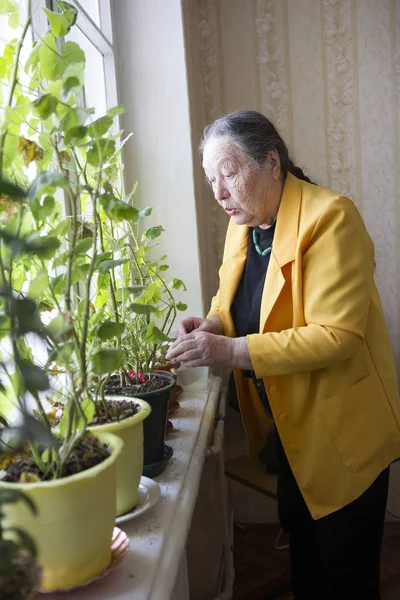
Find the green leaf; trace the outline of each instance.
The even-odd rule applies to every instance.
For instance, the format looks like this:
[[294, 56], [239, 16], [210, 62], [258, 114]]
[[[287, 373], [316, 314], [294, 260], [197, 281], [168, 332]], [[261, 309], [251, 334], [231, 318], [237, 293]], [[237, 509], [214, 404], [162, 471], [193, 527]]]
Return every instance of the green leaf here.
[[50, 335], [54, 337], [58, 337], [62, 332], [64, 328], [64, 320], [62, 315], [57, 315], [59, 316], [54, 317], [47, 327], [47, 331], [51, 334]]
[[77, 17], [77, 12], [76, 8], [70, 5], [63, 13], [57, 13], [45, 8], [43, 9], [47, 16], [49, 21], [52, 32], [55, 37], [63, 37], [67, 35], [71, 28], [75, 24]]
[[136, 313], [137, 314], [147, 315], [152, 313], [156, 313], [158, 309], [155, 306], [147, 304], [132, 303], [129, 307], [128, 310]]
[[167, 270], [169, 269], [169, 265], [163, 264], [158, 266], [158, 271], [162, 272]]
[[128, 259], [116, 259], [112, 260], [105, 260], [100, 263], [97, 268], [97, 270], [101, 273], [105, 273], [109, 270], [118, 266], [124, 264], [128, 262]]
[[40, 45], [38, 45], [36, 41], [34, 41], [32, 47], [33, 49], [25, 65], [25, 70], [24, 68], [25, 74], [29, 72], [30, 67], [36, 68], [38, 64], [39, 60], [39, 53]]
[[148, 229], [143, 233], [142, 238], [144, 240], [153, 240], [159, 237], [163, 231], [165, 231], [163, 227], [161, 226], [155, 226]]
[[17, 185], [9, 181], [0, 178], [0, 196], [4, 196], [19, 199], [23, 199], [27, 197], [27, 192]]
[[146, 207], [140, 211], [138, 217], [139, 220], [141, 220], [146, 217], [151, 215], [152, 213], [153, 208], [151, 207]]
[[186, 304], [182, 302], [178, 302], [176, 305], [176, 308], [180, 311], [186, 311], [188, 307], [187, 304]]
[[9, 18], [9, 19], [8, 23], [11, 29], [16, 30], [18, 27], [20, 23], [20, 13], [18, 9], [12, 12]]
[[71, 128], [67, 130], [65, 134], [64, 141], [65, 145], [70, 145], [72, 141], [73, 145], [76, 145], [73, 143], [77, 140], [81, 140], [85, 138], [86, 137], [88, 128], [87, 127], [83, 125], [79, 125]]
[[93, 245], [94, 239], [93, 237], [89, 237], [82, 240], [75, 246], [74, 251], [75, 254], [86, 254]]
[[165, 341], [169, 341], [169, 339], [152, 321], [148, 326], [146, 332], [146, 337], [147, 341], [158, 343], [164, 342]]
[[37, 199], [31, 202], [30, 207], [32, 213], [36, 221], [44, 221], [48, 217], [55, 212], [56, 207], [56, 203], [54, 197], [50, 196], [46, 196], [43, 200], [41, 204]]
[[41, 367], [26, 359], [24, 360], [17, 361], [17, 365], [23, 381], [24, 383], [25, 389], [32, 393], [39, 391], [43, 391], [49, 388], [49, 380], [47, 375], [45, 371]]
[[28, 296], [32, 298], [38, 298], [45, 291], [48, 286], [49, 281], [48, 272], [44, 271], [39, 273], [35, 279], [30, 283], [29, 289]]
[[87, 153], [87, 160], [90, 165], [97, 167], [101, 164], [105, 163], [113, 154], [115, 150], [115, 142], [109, 138], [101, 138], [94, 141], [92, 146]]
[[50, 94], [44, 94], [32, 103], [33, 107], [33, 111], [34, 115], [44, 120], [48, 118], [51, 114], [55, 112], [58, 102], [57, 98], [56, 98]]
[[69, 97], [72, 92], [75, 92], [82, 88], [84, 84], [84, 76], [85, 62], [72, 62], [65, 70], [63, 76], [61, 91], [61, 96], [62, 100], [66, 101]]
[[91, 137], [95, 139], [102, 137], [106, 134], [113, 123], [113, 118], [110, 116], [105, 116], [96, 120], [90, 124], [88, 128], [88, 132]]
[[107, 260], [111, 259], [112, 255], [112, 252], [105, 252], [97, 254], [94, 265], [95, 269], [97, 269], [99, 264], [104, 261]]
[[24, 548], [34, 559], [37, 555], [37, 548], [35, 543], [32, 537], [25, 531], [17, 527], [9, 527], [7, 532], [12, 532], [14, 536], [17, 536], [18, 540], [18, 546]]
[[21, 335], [30, 332], [40, 332], [42, 329], [42, 325], [36, 304], [31, 298], [18, 298], [13, 300], [13, 307], [14, 313], [18, 321], [19, 331], [17, 332]]
[[119, 349], [102, 349], [95, 353], [92, 360], [93, 368], [94, 372], [100, 375], [111, 373], [117, 370], [122, 366], [124, 358], [124, 354], [123, 350]]
[[66, 276], [64, 274], [60, 274], [51, 280], [51, 286], [54, 294], [59, 295], [63, 294], [66, 288], [67, 280], [66, 281]]
[[49, 258], [55, 250], [59, 247], [60, 243], [56, 238], [48, 236], [49, 237], [44, 237], [37, 236], [26, 239], [21, 238], [5, 230], [0, 230], [0, 239], [3, 239], [5, 243], [9, 246], [14, 256], [16, 256], [22, 253], [35, 254], [42, 258]]
[[104, 194], [101, 196], [100, 203], [101, 205], [109, 216], [118, 222], [123, 220], [136, 222], [138, 214], [138, 211], [134, 207], [127, 203], [120, 200], [111, 194]]
[[25, 243], [24, 251], [31, 254], [35, 254], [41, 258], [49, 259], [53, 256], [55, 252], [59, 247], [61, 243], [58, 239], [52, 236], [38, 236], [30, 240], [26, 240]]
[[78, 62], [85, 63], [85, 55], [83, 51], [77, 43], [68, 41], [61, 45], [61, 53], [63, 60], [63, 68], [64, 70], [72, 63]]
[[53, 235], [57, 237], [60, 236], [64, 236], [65, 234], [69, 232], [72, 226], [72, 220], [71, 218], [67, 218], [63, 220], [62, 220], [52, 232], [52, 236]]
[[117, 289], [116, 294], [116, 298], [118, 302], [121, 302], [129, 296], [130, 294], [137, 295], [141, 293], [146, 289], [145, 286], [139, 285], [134, 285], [136, 286], [131, 286]]
[[50, 80], [54, 80], [62, 74], [64, 65], [62, 57], [58, 53], [56, 42], [54, 36], [49, 32], [43, 37], [42, 42], [39, 46], [38, 50], [41, 76], [45, 79]]
[[122, 323], [109, 321], [105, 321], [96, 327], [93, 332], [94, 335], [102, 340], [108, 340], [114, 337], [120, 337], [123, 333], [125, 329], [125, 325]]
[[31, 498], [24, 493], [18, 490], [13, 489], [6, 489], [2, 488], [0, 491], [0, 505], [13, 504], [19, 502], [24, 502], [34, 515], [38, 513], [35, 505]]
[[1, 0], [0, 3], [0, 14], [8, 15], [15, 11], [16, 9], [16, 4], [11, 0]]
[[108, 110], [107, 113], [108, 115], [113, 117], [117, 115], [124, 114], [125, 112], [125, 108], [122, 106], [117, 106]]
[[9, 317], [4, 315], [0, 315], [0, 339], [4, 338], [5, 337], [11, 333], [10, 326], [11, 328], [11, 322]]
[[63, 12], [65, 12], [72, 9], [75, 10], [73, 6], [69, 3], [63, 0], [57, 0], [57, 4], [62, 11]]
[[172, 281], [171, 286], [173, 289], [182, 291], [186, 291], [187, 289], [185, 285], [181, 279], [174, 278]]
[[75, 362], [76, 352], [76, 347], [74, 341], [68, 341], [63, 344], [58, 351], [56, 356], [56, 360], [57, 364], [62, 365], [69, 365]]
[[90, 264], [81, 264], [83, 265], [76, 266], [73, 270], [72, 279], [72, 283], [77, 283], [78, 281], [82, 281], [86, 282], [87, 281], [88, 273], [90, 269]]
[[[88, 425], [92, 422], [95, 412], [95, 405], [94, 401], [89, 398], [87, 398], [82, 402], [81, 407], [86, 419]], [[84, 423], [79, 416], [78, 423], [78, 427], [80, 428], [84, 428]]]
[[31, 200], [38, 198], [42, 195], [44, 188], [49, 188], [51, 189], [60, 187], [64, 188], [68, 187], [68, 182], [60, 173], [53, 171], [45, 172], [39, 174], [33, 182], [30, 187], [28, 191], [28, 198]]

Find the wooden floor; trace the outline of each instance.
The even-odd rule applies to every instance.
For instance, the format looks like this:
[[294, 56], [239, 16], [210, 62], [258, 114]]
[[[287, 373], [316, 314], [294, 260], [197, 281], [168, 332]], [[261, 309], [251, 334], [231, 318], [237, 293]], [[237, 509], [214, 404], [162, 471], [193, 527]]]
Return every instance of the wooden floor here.
[[[293, 600], [292, 594], [288, 590], [290, 578], [288, 550], [274, 550], [274, 541], [280, 526], [273, 524], [247, 524], [244, 529], [237, 527], [235, 529], [234, 558], [235, 562], [235, 583], [233, 600], [268, 600], [273, 598], [277, 600]], [[400, 600], [400, 523], [387, 523], [382, 553], [382, 575], [381, 580], [382, 600]]]

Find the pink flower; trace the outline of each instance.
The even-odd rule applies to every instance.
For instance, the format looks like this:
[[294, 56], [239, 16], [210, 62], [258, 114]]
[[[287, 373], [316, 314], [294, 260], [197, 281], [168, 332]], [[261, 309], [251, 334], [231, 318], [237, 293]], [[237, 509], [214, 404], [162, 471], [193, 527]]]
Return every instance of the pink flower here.
[[128, 374], [129, 378], [132, 379], [134, 378], [136, 373], [135, 372], [135, 371], [131, 369]]
[[138, 372], [137, 377], [137, 382], [141, 384], [146, 383], [147, 379], [143, 372]]

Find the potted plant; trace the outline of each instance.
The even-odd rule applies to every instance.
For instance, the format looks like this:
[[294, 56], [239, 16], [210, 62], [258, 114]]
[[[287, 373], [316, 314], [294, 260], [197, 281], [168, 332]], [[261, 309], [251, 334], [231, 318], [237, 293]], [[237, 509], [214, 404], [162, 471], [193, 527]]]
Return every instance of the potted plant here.
[[109, 183], [107, 195], [103, 198], [100, 225], [104, 252], [117, 251], [119, 258], [109, 271], [102, 294], [96, 299], [100, 310], [106, 310], [110, 318], [121, 327], [120, 346], [124, 352], [123, 361], [119, 371], [104, 379], [104, 391], [107, 397], [120, 394], [146, 400], [152, 408], [151, 416], [144, 422], [144, 466], [154, 465], [153, 474], [165, 468], [164, 443], [171, 391], [176, 385], [176, 375], [165, 371], [165, 356], [171, 339], [170, 334], [178, 312], [186, 310], [187, 305], [175, 298], [176, 291], [186, 291], [183, 281], [175, 278], [168, 282], [165, 275], [169, 267], [166, 263], [166, 255], [159, 258], [154, 256], [156, 241], [163, 232], [163, 226], [142, 227], [151, 212], [149, 207], [139, 211], [130, 205], [128, 215], [125, 204], [130, 201], [136, 188], [126, 197], [123, 191], [122, 176]]
[[[8, 353], [1, 363], [3, 385], [21, 412], [33, 401], [38, 421], [49, 434], [50, 426], [43, 399], [49, 384], [49, 375], [67, 376], [58, 392], [64, 399], [64, 411], [56, 441], [49, 443], [30, 440], [25, 452], [8, 463], [2, 471], [0, 490], [24, 492], [37, 506], [38, 514], [35, 518], [24, 505], [13, 504], [6, 507], [4, 513], [7, 526], [20, 527], [36, 540], [39, 560], [43, 569], [41, 590], [64, 589], [89, 580], [103, 571], [109, 563], [111, 555], [111, 539], [116, 511], [116, 462], [122, 447], [121, 439], [110, 434], [88, 435], [86, 429], [94, 411], [88, 380], [92, 373], [99, 378], [111, 366], [114, 370], [118, 353], [103, 353], [98, 337], [92, 338], [89, 328], [94, 311], [90, 304], [91, 277], [97, 253], [92, 252], [87, 265], [80, 258], [87, 241], [78, 235], [85, 227], [78, 223], [77, 204], [83, 192], [81, 182], [73, 177], [75, 166], [71, 166], [68, 151], [60, 147], [60, 139], [88, 115], [79, 112], [71, 96], [58, 99], [73, 84], [80, 87], [84, 58], [78, 46], [70, 41], [58, 51], [54, 35], [50, 32], [35, 47], [28, 61], [31, 72], [33, 101], [25, 96], [18, 79], [20, 54], [31, 19], [31, 5], [28, 1], [26, 22], [19, 40], [9, 45], [7, 52], [13, 57], [4, 75], [10, 81], [7, 108], [2, 115], [0, 142], [0, 174], [20, 183], [25, 189], [2, 179], [0, 186], [1, 209], [0, 240], [0, 310], [2, 341]], [[45, 340], [51, 351], [45, 368], [35, 363], [28, 338], [33, 334]], [[76, 18], [76, 11], [66, 3], [60, 2], [62, 9], [55, 26], [68, 29]], [[60, 220], [55, 192], [64, 189], [69, 201], [70, 216]], [[31, 162], [37, 162], [38, 172], [25, 193], [29, 179], [26, 167]], [[28, 123], [27, 135], [40, 125], [36, 140], [21, 136], [23, 124]], [[48, 169], [54, 157], [58, 163], [58, 170]], [[80, 282], [83, 286], [73, 296], [74, 286]]]
[[[26, 69], [34, 84], [30, 87], [36, 95], [33, 103], [16, 88], [16, 100], [12, 115], [13, 123], [18, 122], [23, 106], [23, 122], [30, 124], [25, 137], [19, 136], [20, 158], [15, 153], [8, 157], [14, 170], [19, 161], [26, 166], [34, 161], [41, 171], [30, 189], [30, 210], [35, 230], [61, 240], [61, 244], [55, 249], [50, 266], [42, 261], [36, 261], [28, 267], [33, 275], [32, 292], [51, 318], [48, 327], [51, 350], [46, 366], [48, 372], [56, 376], [67, 376], [73, 383], [73, 393], [86, 424], [100, 432], [115, 432], [124, 440], [124, 448], [117, 462], [117, 515], [122, 514], [135, 506], [138, 500], [138, 490], [143, 462], [143, 421], [151, 410], [144, 401], [123, 398], [105, 399], [102, 384], [106, 375], [122, 365], [124, 351], [119, 342], [123, 325], [110, 319], [106, 311], [99, 308], [99, 300], [110, 271], [119, 261], [114, 258], [115, 250], [105, 252], [102, 238], [101, 213], [108, 187], [118, 172], [123, 143], [112, 132], [115, 119], [124, 109], [118, 106], [99, 119], [92, 120], [93, 110], [81, 107], [77, 100], [84, 84], [85, 55], [75, 43], [61, 41], [76, 21], [76, 9], [65, 2], [59, 2], [61, 14], [46, 10], [51, 29], [35, 47], [27, 62]], [[63, 433], [68, 424], [69, 415], [61, 387], [58, 400], [51, 399], [56, 422]], [[126, 203], [122, 209], [126, 218], [135, 210]]]
[[31, 536], [19, 528], [6, 526], [4, 516], [4, 507], [8, 504], [23, 502], [32, 513], [36, 515], [36, 508], [28, 496], [17, 490], [0, 490], [0, 583], [1, 597], [5, 600], [33, 600], [40, 583], [40, 568], [36, 558], [36, 546]]
[[[17, 222], [23, 222], [26, 205], [19, 201], [19, 206], [5, 227], [0, 228], [1, 257], [0, 262], [0, 314], [2, 318], [3, 343], [8, 356], [1, 363], [2, 377], [16, 402], [20, 412], [24, 412], [30, 399], [34, 401], [39, 422], [47, 426], [47, 434], [41, 442], [29, 440], [28, 448], [6, 464], [1, 472], [0, 489], [9, 492], [23, 492], [37, 505], [38, 515], [34, 517], [25, 505], [13, 504], [4, 507], [5, 522], [11, 527], [20, 527], [37, 541], [39, 561], [43, 569], [41, 589], [66, 588], [94, 577], [107, 567], [111, 554], [111, 540], [116, 508], [116, 460], [123, 443], [115, 436], [103, 434], [96, 437], [85, 435], [87, 416], [71, 390], [68, 396], [67, 407], [68, 418], [60, 436], [54, 442], [40, 395], [50, 384], [45, 370], [33, 361], [27, 336], [34, 334], [43, 337], [51, 336], [44, 325], [34, 300], [15, 287], [19, 265], [53, 248], [53, 240], [33, 235], [32, 231], [12, 233]], [[6, 192], [9, 202], [14, 192], [10, 184], [1, 182], [0, 193], [3, 198]]]

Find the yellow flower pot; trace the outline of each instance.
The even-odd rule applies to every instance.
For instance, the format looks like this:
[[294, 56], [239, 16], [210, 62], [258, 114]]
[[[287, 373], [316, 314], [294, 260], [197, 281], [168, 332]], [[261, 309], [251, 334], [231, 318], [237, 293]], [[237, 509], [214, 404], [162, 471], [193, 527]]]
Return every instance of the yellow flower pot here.
[[13, 526], [21, 528], [31, 535], [37, 544], [38, 560], [42, 567], [41, 591], [48, 591], [67, 588], [88, 581], [105, 570], [111, 560], [111, 542], [116, 510], [116, 462], [124, 444], [118, 437], [107, 433], [96, 433], [95, 436], [112, 448], [112, 455], [101, 463], [78, 474], [56, 480], [34, 483], [12, 483], [0, 481], [0, 488], [16, 489], [24, 492], [34, 501], [38, 513], [35, 517], [22, 501], [4, 506], [5, 526]]
[[142, 400], [130, 397], [122, 396], [107, 396], [107, 400], [122, 400], [140, 405], [140, 411], [134, 415], [122, 421], [89, 427], [89, 429], [97, 435], [98, 432], [106, 432], [115, 434], [123, 440], [123, 449], [117, 460], [117, 517], [133, 509], [138, 504], [138, 491], [140, 480], [143, 470], [143, 420], [151, 413], [151, 408], [148, 403]]

